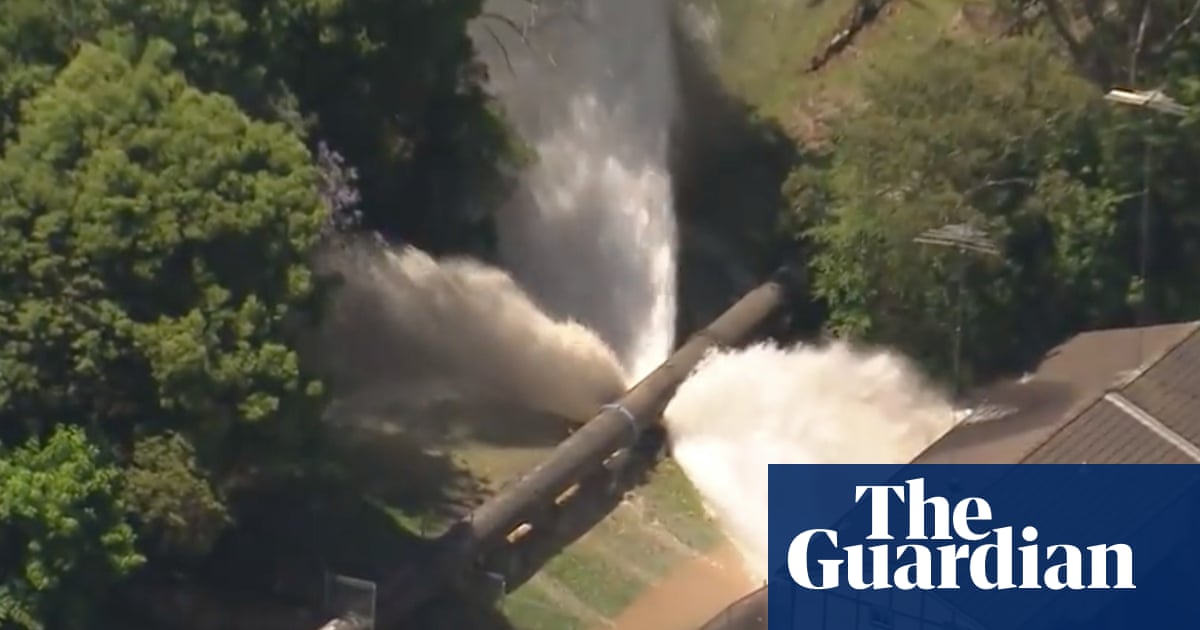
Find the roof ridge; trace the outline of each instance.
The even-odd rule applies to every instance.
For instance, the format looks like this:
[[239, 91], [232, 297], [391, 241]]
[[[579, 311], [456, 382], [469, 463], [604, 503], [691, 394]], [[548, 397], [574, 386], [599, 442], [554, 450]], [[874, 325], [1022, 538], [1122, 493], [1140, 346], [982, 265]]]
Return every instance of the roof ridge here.
[[[1131, 371], [1132, 378], [1119, 379], [1107, 386], [1088, 401], [1079, 403], [1063, 414], [1069, 418], [1017, 458], [1017, 463], [1025, 463], [1034, 455], [1057, 436], [1084, 416], [1087, 411], [1106, 401], [1106, 397], [1111, 393], [1121, 394], [1125, 389], [1131, 386], [1185, 343], [1197, 335], [1200, 330], [1200, 321], [1176, 323], [1189, 326], [1190, 330], [1174, 342], [1170, 344], [1154, 358]], [[1129, 416], [1125, 410], [1113, 404], [1124, 415]], [[1139, 336], [1149, 326], [1137, 329]]]
[[1115, 406], [1127, 416], [1146, 427], [1196, 462], [1200, 463], [1200, 447], [1178, 433], [1142, 407], [1119, 392], [1109, 392], [1105, 394], [1104, 399]]
[[[1125, 375], [1115, 380], [1104, 393], [1114, 390], [1123, 390], [1129, 387], [1143, 376], [1161, 363], [1181, 346], [1195, 336], [1200, 329], [1200, 322], [1192, 321], [1166, 325], [1181, 325], [1190, 326], [1190, 330], [1174, 342], [1170, 344], [1160, 351], [1152, 359], [1144, 361], [1137, 367], [1128, 371]], [[1138, 335], [1143, 334], [1146, 327], [1138, 329]]]

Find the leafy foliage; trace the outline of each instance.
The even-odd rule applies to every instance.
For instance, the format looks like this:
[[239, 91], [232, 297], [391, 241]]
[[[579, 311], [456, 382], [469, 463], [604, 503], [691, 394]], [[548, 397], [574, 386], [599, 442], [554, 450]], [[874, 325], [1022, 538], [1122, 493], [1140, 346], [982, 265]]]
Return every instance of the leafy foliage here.
[[149, 436], [136, 442], [130, 464], [125, 472], [126, 482], [124, 501], [140, 522], [143, 542], [160, 555], [180, 553], [190, 556], [201, 556], [211, 550], [218, 536], [231, 519], [227, 508], [209, 484], [207, 478], [196, 462], [191, 444], [178, 434]]
[[1048, 32], [1050, 41], [1105, 90], [1115, 84], [1132, 89], [1159, 90], [1185, 105], [1193, 105], [1193, 115], [1181, 117], [1123, 105], [1112, 105], [1113, 114], [1101, 132], [1107, 140], [1102, 173], [1122, 197], [1118, 214], [1137, 227], [1128, 231], [1120, 246], [1138, 272], [1135, 295], [1143, 321], [1173, 320], [1200, 316], [1200, 298], [1194, 290], [1200, 263], [1200, 252], [1194, 244], [1200, 236], [1200, 222], [1195, 201], [1200, 193], [1192, 166], [1200, 156], [1200, 127], [1197, 123], [1200, 98], [1200, 4], [1191, 0], [1164, 0], [1160, 2], [1122, 0], [1102, 6], [1087, 0], [1000, 0], [1009, 10], [1022, 9], [1030, 26]]
[[306, 312], [316, 294], [305, 257], [317, 239], [325, 212], [316, 190], [317, 175], [304, 144], [284, 126], [251, 121], [228, 97], [200, 92], [169, 68], [171, 46], [157, 40], [138, 55], [126, 40], [126, 53], [87, 44], [51, 85], [26, 104], [18, 134], [0, 164], [0, 339], [6, 341], [0, 353], [0, 430], [11, 437], [30, 427], [41, 432], [41, 418], [64, 418], [98, 427], [119, 444], [170, 428], [186, 436], [219, 482], [262, 463], [264, 456], [285, 458], [289, 450], [278, 448], [309, 419], [320, 388], [301, 371], [288, 320]]
[[[956, 325], [961, 272], [965, 344], [973, 357], [992, 366], [1012, 364], [1069, 327], [1116, 318], [1124, 311], [1129, 272], [1116, 252], [1118, 197], [1095, 172], [1101, 142], [1090, 125], [1098, 116], [1096, 93], [1035, 39], [1012, 39], [988, 45], [967, 45], [948, 41], [882, 70], [865, 86], [871, 105], [861, 114], [840, 121], [827, 168], [798, 172], [789, 184], [798, 208], [790, 222], [806, 231], [819, 251], [812, 261], [816, 293], [831, 306], [831, 330], [896, 346], [944, 367]], [[948, 224], [968, 224], [987, 233], [1004, 254], [999, 260], [913, 242], [922, 232]]]
[[119, 496], [120, 470], [102, 463], [100, 454], [79, 428], [59, 428], [44, 444], [36, 440], [0, 455], [0, 626], [31, 629], [84, 627], [90, 610], [116, 578], [128, 573], [143, 561], [135, 551], [133, 530], [124, 521]]
[[[822, 159], [794, 173], [785, 186], [794, 208], [784, 219], [785, 228], [810, 244], [816, 293], [831, 308], [830, 330], [899, 347], [944, 371], [960, 326], [967, 368], [978, 375], [1022, 366], [1066, 334], [1088, 328], [1200, 317], [1200, 301], [1194, 289], [1200, 268], [1200, 220], [1194, 200], [1200, 197], [1192, 167], [1200, 156], [1200, 116], [1177, 117], [1105, 103], [1097, 97], [1115, 81], [1136, 88], [1159, 87], [1185, 105], [1200, 103], [1200, 36], [1194, 2], [1117, 2], [1097, 13], [1095, 3], [1072, 0], [998, 0], [1025, 35], [993, 41], [940, 42], [925, 52], [895, 58], [866, 84], [867, 110], [837, 120], [836, 137]], [[953, 223], [969, 224], [988, 233], [1003, 255], [993, 258], [913, 242], [925, 230]]]
[[[512, 140], [481, 88], [483, 69], [474, 59], [465, 24], [480, 11], [481, 0], [288, 0], [265, 3], [254, 0], [0, 0], [0, 195], [0, 440], [14, 444], [70, 426], [86, 427], [93, 442], [78, 447], [113, 458], [112, 504], [126, 510], [144, 551], [155, 564], [206, 556], [238, 514], [236, 493], [311, 467], [321, 389], [294, 352], [297, 332], [309, 323], [322, 294], [306, 263], [312, 246], [326, 230], [376, 228], [431, 249], [477, 249], [487, 245], [486, 193], [500, 183], [498, 165], [516, 154]], [[17, 573], [3, 576], [0, 623], [52, 624], [82, 613], [92, 592], [82, 587], [69, 603], [50, 581], [26, 588]], [[85, 554], [108, 534], [95, 527], [63, 541], [59, 555]], [[57, 513], [26, 511], [30, 528], [53, 529]], [[0, 539], [0, 560], [16, 559], [7, 534]], [[34, 462], [17, 458], [10, 465], [35, 475]]]
[[1122, 84], [1132, 87], [1155, 84], [1165, 78], [1170, 60], [1200, 32], [1200, 6], [1191, 0], [1114, 0], [1107, 2], [1092, 0], [996, 0], [996, 5], [1023, 25], [1028, 32], [1048, 32], [1060, 50], [1087, 76], [1104, 86]]
[[[486, 193], [500, 182], [498, 164], [521, 156], [479, 85], [484, 77], [465, 32], [482, 0], [0, 0], [0, 241], [0, 441], [26, 445], [0, 455], [0, 626], [73, 628], [83, 623], [110, 584], [142, 562], [133, 540], [154, 564], [229, 553], [225, 529], [238, 522], [243, 552], [278, 527], [236, 502], [240, 489], [308, 466], [320, 389], [295, 353], [296, 333], [322, 297], [305, 258], [323, 232], [378, 228], [432, 250], [479, 249], [486, 240]], [[1194, 0], [996, 0], [1019, 18], [1018, 37], [992, 42], [942, 42], [912, 55], [891, 55], [864, 86], [867, 108], [837, 120], [828, 152], [792, 174], [786, 230], [809, 249], [814, 291], [829, 309], [832, 332], [895, 346], [944, 370], [960, 324], [968, 368], [977, 374], [1018, 365], [1070, 331], [1133, 322], [1135, 312], [1163, 320], [1200, 317], [1200, 179], [1200, 114], [1176, 119], [1103, 104], [1098, 86], [1161, 87], [1185, 104], [1200, 105], [1200, 40]], [[954, 222], [986, 230], [1001, 255], [979, 256], [913, 242], [924, 231]], [[754, 231], [745, 213], [713, 224]], [[791, 163], [772, 149], [759, 156]]]
[[[18, 102], [48, 83], [81, 44], [111, 30], [134, 35], [140, 43], [162, 37], [178, 49], [173, 62], [199, 89], [228, 93], [252, 116], [281, 121], [324, 140], [359, 170], [366, 222], [435, 248], [459, 245], [465, 240], [464, 230], [478, 231], [480, 223], [470, 204], [500, 179], [495, 165], [513, 154], [513, 142], [479, 86], [484, 71], [475, 61], [465, 23], [479, 12], [481, 0], [289, 0], [265, 3], [252, 0], [0, 0], [0, 14], [7, 16], [0, 29], [0, 138], [14, 131]], [[475, 186], [459, 185], [467, 177]]]

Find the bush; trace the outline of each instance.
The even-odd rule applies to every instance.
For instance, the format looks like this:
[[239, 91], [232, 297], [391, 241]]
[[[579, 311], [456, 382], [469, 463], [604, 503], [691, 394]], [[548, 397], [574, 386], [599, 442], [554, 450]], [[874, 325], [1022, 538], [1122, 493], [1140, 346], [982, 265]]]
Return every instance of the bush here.
[[0, 454], [0, 626], [32, 629], [84, 627], [92, 606], [103, 596], [113, 580], [128, 573], [143, 561], [135, 551], [133, 530], [124, 522], [118, 497], [120, 470], [101, 463], [100, 453], [78, 428], [59, 428], [44, 444], [34, 440], [13, 451]]

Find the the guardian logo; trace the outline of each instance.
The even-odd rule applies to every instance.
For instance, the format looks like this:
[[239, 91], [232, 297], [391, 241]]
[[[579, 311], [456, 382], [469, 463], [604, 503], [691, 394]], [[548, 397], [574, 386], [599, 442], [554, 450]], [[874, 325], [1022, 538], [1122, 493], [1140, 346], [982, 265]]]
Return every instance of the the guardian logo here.
[[[898, 485], [855, 485], [855, 504], [869, 499], [870, 531], [866, 541], [896, 541], [889, 527], [889, 511], [895, 502], [907, 508], [907, 531], [902, 544], [888, 543], [839, 547], [837, 531], [830, 529], [809, 529], [794, 537], [787, 549], [787, 567], [792, 580], [802, 588], [820, 590], [840, 588], [844, 583], [856, 590], [876, 589], [927, 590], [960, 588], [960, 578], [970, 581], [966, 586], [985, 590], [1002, 589], [1062, 590], [1133, 589], [1133, 552], [1128, 544], [1095, 544], [1082, 549], [1068, 544], [1037, 545], [1039, 532], [1032, 523], [1020, 528], [1019, 537], [1025, 544], [1014, 546], [1014, 526], [988, 528], [993, 517], [990, 503], [979, 497], [964, 498], [952, 505], [946, 497], [925, 497], [925, 479], [917, 478]], [[937, 546], [925, 541], [948, 541]], [[813, 572], [811, 557], [820, 568]], [[1110, 572], [1110, 559], [1116, 567]]]

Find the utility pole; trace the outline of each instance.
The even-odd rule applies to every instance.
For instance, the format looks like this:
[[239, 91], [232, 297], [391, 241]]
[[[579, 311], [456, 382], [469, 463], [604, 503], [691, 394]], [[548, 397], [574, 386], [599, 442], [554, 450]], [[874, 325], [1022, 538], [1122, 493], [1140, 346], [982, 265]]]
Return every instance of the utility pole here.
[[[1143, 143], [1142, 172], [1143, 181], [1139, 222], [1139, 273], [1141, 284], [1141, 301], [1138, 308], [1138, 324], [1142, 326], [1149, 325], [1152, 319], [1149, 295], [1149, 258], [1151, 254], [1151, 219], [1152, 163], [1152, 144], [1150, 138], [1146, 138]], [[1119, 104], [1180, 117], [1187, 116], [1192, 110], [1159, 91], [1143, 91], [1114, 89], [1105, 94], [1105, 100]]]
[[961, 378], [962, 332], [964, 317], [967, 260], [966, 253], [972, 253], [997, 257], [1002, 256], [999, 250], [986, 233], [968, 224], [949, 224], [940, 227], [924, 231], [914, 238], [913, 242], [932, 246], [953, 248], [958, 252], [955, 275], [955, 321], [952, 354], [952, 373], [954, 394], [956, 398], [961, 392]]

